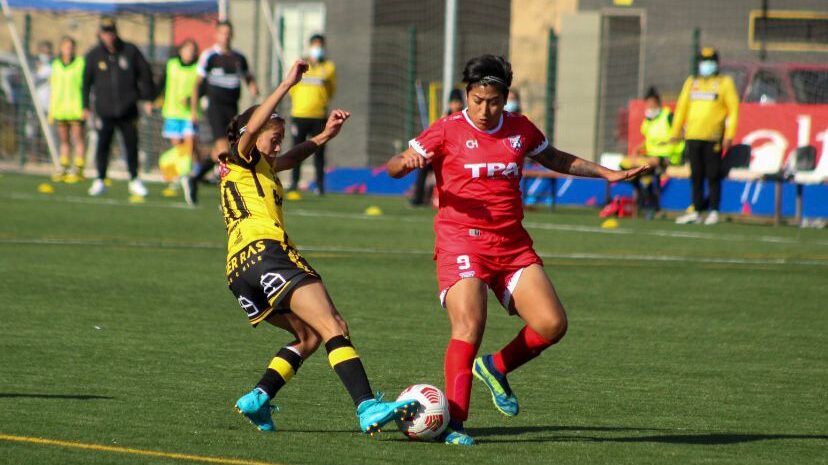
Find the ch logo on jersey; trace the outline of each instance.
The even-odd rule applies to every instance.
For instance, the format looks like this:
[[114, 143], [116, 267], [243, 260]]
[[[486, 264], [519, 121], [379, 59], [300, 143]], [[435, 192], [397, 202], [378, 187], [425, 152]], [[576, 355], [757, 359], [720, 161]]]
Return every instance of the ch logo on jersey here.
[[272, 297], [285, 285], [286, 281], [281, 274], [269, 272], [261, 275], [260, 279], [260, 283], [268, 299]]
[[465, 146], [469, 149], [477, 149], [479, 145], [478, 146], [478, 141], [475, 139], [470, 139], [465, 142]]
[[517, 162], [501, 163], [494, 162], [496, 163], [478, 163], [464, 164], [464, 168], [471, 171], [471, 177], [476, 179], [481, 177], [494, 178], [500, 177], [507, 178], [519, 176], [519, 168]]
[[238, 297], [238, 301], [242, 309], [244, 310], [248, 317], [253, 317], [259, 313], [260, 311], [255, 304], [255, 303], [243, 296]]

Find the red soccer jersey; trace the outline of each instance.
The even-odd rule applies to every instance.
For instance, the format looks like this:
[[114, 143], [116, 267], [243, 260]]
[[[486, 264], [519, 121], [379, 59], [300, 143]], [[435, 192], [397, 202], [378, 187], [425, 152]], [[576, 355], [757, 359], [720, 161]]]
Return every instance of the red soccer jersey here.
[[434, 222], [439, 236], [440, 224], [505, 233], [512, 227], [519, 225], [523, 217], [523, 212], [520, 186], [524, 157], [534, 157], [548, 146], [547, 140], [541, 131], [523, 115], [503, 111], [499, 125], [488, 132], [476, 128], [464, 110], [439, 119], [409, 143], [412, 148], [431, 162], [435, 171], [439, 201], [439, 211]]

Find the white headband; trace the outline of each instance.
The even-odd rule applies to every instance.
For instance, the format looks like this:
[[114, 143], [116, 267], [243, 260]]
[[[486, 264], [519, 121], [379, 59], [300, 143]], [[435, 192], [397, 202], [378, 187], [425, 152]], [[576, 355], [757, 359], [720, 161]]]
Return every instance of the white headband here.
[[[271, 114], [269, 118], [270, 120], [281, 119], [281, 117], [279, 113], [275, 112]], [[239, 131], [240, 135], [246, 132], [247, 130], [247, 125], [244, 125]]]
[[500, 78], [495, 76], [487, 75], [480, 79], [479, 83], [482, 85], [497, 84], [502, 86], [508, 89], [509, 87], [504, 80]]

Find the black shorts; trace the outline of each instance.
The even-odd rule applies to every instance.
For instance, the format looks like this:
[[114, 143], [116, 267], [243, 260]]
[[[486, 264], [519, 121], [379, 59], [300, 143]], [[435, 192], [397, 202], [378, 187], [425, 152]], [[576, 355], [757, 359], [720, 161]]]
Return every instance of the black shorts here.
[[232, 119], [238, 114], [238, 105], [225, 104], [210, 102], [205, 114], [211, 133], [211, 140], [214, 141], [221, 138], [226, 138], [227, 128]]
[[227, 274], [229, 288], [246, 314], [250, 322], [254, 327], [274, 312], [281, 313], [289, 313], [289, 309], [281, 306], [282, 302], [298, 284], [307, 278], [320, 278], [319, 274], [313, 269], [294, 247], [286, 243], [274, 240], [265, 239], [252, 242], [245, 248], [228, 259]]

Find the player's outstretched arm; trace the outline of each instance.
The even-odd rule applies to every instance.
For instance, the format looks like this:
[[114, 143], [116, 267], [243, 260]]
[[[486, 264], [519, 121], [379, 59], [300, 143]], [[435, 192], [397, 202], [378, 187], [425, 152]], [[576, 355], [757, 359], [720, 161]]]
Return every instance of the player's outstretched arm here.
[[350, 116], [350, 112], [339, 109], [331, 111], [324, 130], [319, 134], [302, 143], [298, 144], [283, 154], [275, 157], [269, 157], [268, 160], [271, 166], [274, 171], [282, 171], [292, 169], [316, 151], [320, 147], [338, 135], [344, 123]]
[[556, 172], [577, 176], [597, 178], [602, 178], [608, 181], [613, 182], [628, 180], [632, 179], [652, 169], [647, 165], [628, 170], [615, 171], [555, 148], [550, 145], [534, 158], [535, 160], [544, 166]]
[[393, 178], [401, 178], [416, 169], [425, 167], [427, 163], [426, 158], [421, 155], [410, 146], [407, 150], [391, 158], [387, 164], [386, 167], [388, 174]]
[[252, 114], [246, 126], [247, 128], [241, 136], [238, 143], [238, 149], [240, 153], [247, 154], [255, 143], [255, 136], [260, 129], [269, 121], [271, 116], [280, 102], [292, 87], [302, 79], [302, 75], [308, 70], [308, 64], [303, 60], [296, 60], [287, 75], [285, 79], [265, 100]]

